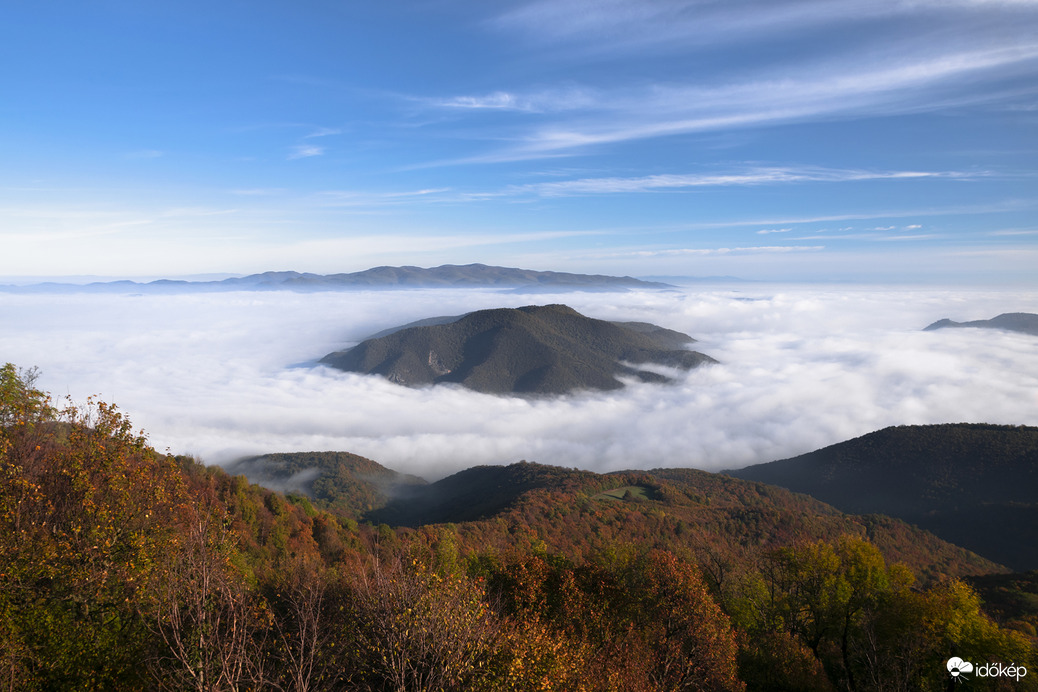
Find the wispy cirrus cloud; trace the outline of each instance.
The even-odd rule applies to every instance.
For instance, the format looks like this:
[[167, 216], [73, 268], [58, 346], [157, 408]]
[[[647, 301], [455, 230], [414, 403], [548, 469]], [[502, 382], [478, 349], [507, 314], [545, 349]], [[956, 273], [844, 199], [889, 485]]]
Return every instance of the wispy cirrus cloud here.
[[377, 192], [354, 190], [329, 190], [318, 193], [315, 197], [323, 205], [345, 207], [357, 207], [380, 206], [412, 203], [418, 201], [440, 200], [444, 194], [450, 192], [451, 188], [428, 188], [426, 189], [397, 191]]
[[1038, 229], [1003, 229], [1005, 230], [988, 231], [987, 235], [996, 237], [1001, 236], [1023, 236], [1038, 235]]
[[665, 174], [623, 178], [615, 177], [585, 178], [573, 180], [543, 182], [508, 187], [502, 194], [533, 194], [546, 197], [603, 194], [658, 192], [704, 187], [746, 186], [806, 182], [838, 182], [880, 180], [905, 180], [931, 178], [966, 179], [989, 175], [983, 172], [939, 171], [873, 171], [854, 169], [836, 169], [817, 167], [755, 167], [741, 172], [692, 174]]
[[500, 90], [480, 95], [465, 95], [443, 98], [417, 99], [426, 105], [439, 108], [464, 110], [515, 111], [534, 113], [548, 113], [595, 107], [601, 103], [601, 98], [596, 90], [588, 88], [564, 88], [526, 93], [520, 93]]
[[933, 23], [972, 11], [981, 21], [990, 10], [1027, 12], [1035, 6], [1034, 0], [920, 0], [909, 2], [876, 2], [872, 0], [848, 0], [771, 2], [767, 0], [739, 0], [721, 3], [689, 0], [532, 0], [507, 10], [489, 22], [497, 30], [521, 35], [538, 44], [576, 48], [591, 56], [609, 53], [650, 50], [661, 51], [750, 39], [762, 33], [805, 31], [823, 27], [827, 30], [865, 20], [881, 20], [893, 17], [926, 17]]
[[889, 231], [894, 230], [894, 227], [884, 227], [856, 233], [846, 233], [793, 237], [788, 240], [817, 240], [821, 238], [827, 241], [834, 240], [866, 241], [881, 242], [916, 241], [937, 239], [948, 237], [944, 234], [935, 233], [923, 234], [890, 234]]
[[287, 157], [290, 160], [294, 160], [324, 155], [325, 151], [324, 147], [302, 144], [292, 147]]
[[446, 99], [431, 101], [433, 105], [449, 108], [507, 110], [533, 110], [530, 99], [521, 99], [514, 94], [501, 91], [497, 91], [490, 94], [479, 96], [462, 96]]
[[636, 258], [641, 259], [657, 257], [704, 256], [717, 256], [743, 254], [780, 254], [810, 252], [817, 252], [825, 250], [825, 246], [817, 245], [810, 246], [796, 245], [781, 245], [777, 246], [715, 247], [711, 248], [675, 248], [632, 250], [625, 250], [595, 254], [595, 258], [608, 258], [612, 259], [629, 258]]
[[338, 135], [342, 134], [342, 130], [337, 128], [321, 127], [308, 134], [303, 137], [307, 139]]
[[946, 54], [907, 62], [903, 60], [863, 68], [850, 66], [818, 73], [741, 82], [718, 86], [655, 86], [645, 93], [618, 98], [619, 107], [610, 111], [606, 105], [599, 120], [565, 126], [550, 126], [532, 134], [516, 153], [551, 152], [572, 148], [673, 135], [832, 117], [850, 117], [864, 115], [887, 115], [941, 109], [951, 101], [957, 104], [984, 102], [998, 95], [982, 88], [963, 90], [961, 82], [948, 92], [940, 92], [952, 79], [974, 81], [990, 71], [1014, 66], [1034, 68], [1038, 53], [1038, 41], [1027, 46], [1002, 48]]
[[[630, 177], [591, 177], [522, 184], [487, 190], [457, 190], [445, 187], [414, 190], [377, 192], [353, 190], [324, 191], [315, 196], [324, 203], [355, 207], [422, 202], [474, 202], [533, 197], [554, 198], [605, 195], [676, 192], [712, 187], [741, 187], [805, 183], [826, 183], [934, 179], [970, 180], [991, 177], [993, 173], [986, 171], [951, 171], [838, 169], [815, 166], [752, 166], [723, 172], [664, 174]], [[788, 232], [789, 228], [760, 230], [760, 234]]]
[[572, 154], [588, 148], [654, 138], [759, 127], [809, 121], [897, 115], [1011, 101], [1036, 92], [1032, 77], [1038, 70], [1038, 42], [1032, 37], [1002, 44], [917, 46], [906, 43], [900, 51], [885, 45], [863, 55], [848, 53], [807, 58], [795, 65], [761, 65], [723, 79], [707, 76], [695, 81], [657, 81], [580, 88], [549, 99], [544, 92], [498, 91], [486, 96], [460, 96], [424, 100], [429, 105], [462, 109], [502, 109], [556, 114], [547, 124], [537, 124], [525, 132], [491, 133], [492, 140], [508, 139], [511, 143], [496, 150], [438, 162], [431, 165], [509, 162]]
[[[308, 140], [321, 138], [343, 134], [341, 130], [337, 128], [325, 127], [316, 127], [306, 134], [302, 136], [302, 142], [291, 147], [286, 159], [291, 160], [295, 160], [320, 156], [326, 154], [326, 147], [309, 143]], [[298, 125], [293, 124], [292, 127], [298, 127]]]

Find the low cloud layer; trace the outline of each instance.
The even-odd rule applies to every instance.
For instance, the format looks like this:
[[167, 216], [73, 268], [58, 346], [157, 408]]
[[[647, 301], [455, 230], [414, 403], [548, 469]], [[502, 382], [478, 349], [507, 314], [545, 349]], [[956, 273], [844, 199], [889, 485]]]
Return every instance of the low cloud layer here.
[[[986, 319], [1008, 311], [1038, 312], [1038, 295], [1027, 291], [885, 290], [823, 287], [747, 286], [698, 288], [681, 291], [523, 296], [497, 292], [460, 290], [297, 294], [287, 292], [146, 296], [0, 294], [5, 327], [0, 336], [0, 360], [42, 369], [40, 384], [57, 397], [68, 395], [81, 404], [91, 394], [117, 404], [160, 450], [193, 454], [208, 463], [226, 464], [241, 456], [276, 451], [351, 451], [399, 470], [434, 479], [468, 466], [526, 460], [596, 470], [685, 466], [716, 470], [792, 456], [891, 425], [954, 422], [1038, 424], [1038, 363], [1035, 337], [976, 329], [920, 331], [944, 316], [959, 321]], [[533, 303], [564, 302], [594, 318], [650, 321], [699, 338], [698, 348], [723, 364], [691, 371], [671, 387], [633, 383], [622, 391], [537, 400], [489, 396], [444, 386], [413, 391], [379, 379], [314, 366], [314, 360], [382, 329], [426, 317]]]

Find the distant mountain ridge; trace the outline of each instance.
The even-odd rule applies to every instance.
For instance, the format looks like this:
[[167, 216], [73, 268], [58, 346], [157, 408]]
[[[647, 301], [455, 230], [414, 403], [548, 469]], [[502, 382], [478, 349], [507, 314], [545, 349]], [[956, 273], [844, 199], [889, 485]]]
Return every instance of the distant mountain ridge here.
[[974, 328], [999, 329], [1024, 333], [1038, 336], [1038, 314], [1028, 313], [1004, 313], [988, 320], [980, 320], [965, 322], [955, 322], [949, 319], [943, 319], [933, 323], [924, 328], [924, 331], [932, 331], [944, 328]]
[[292, 271], [274, 271], [214, 281], [159, 280], [141, 283], [127, 280], [84, 284], [68, 284], [49, 282], [25, 286], [0, 286], [0, 290], [27, 293], [50, 292], [161, 292], [271, 290], [319, 291], [361, 289], [490, 287], [518, 290], [616, 290], [673, 288], [669, 284], [641, 280], [627, 276], [621, 277], [532, 270], [477, 264], [443, 265], [431, 268], [381, 266], [357, 272], [325, 275]]
[[560, 394], [580, 389], [612, 390], [623, 386], [619, 376], [633, 377], [649, 382], [667, 382], [670, 378], [646, 367], [649, 363], [687, 370], [716, 360], [706, 355], [684, 348], [695, 340], [685, 334], [646, 323], [616, 323], [586, 317], [564, 304], [483, 310], [455, 318], [435, 318], [416, 323], [424, 325], [388, 330], [347, 350], [328, 354], [319, 362], [346, 371], [380, 375], [394, 382], [412, 387], [452, 382], [477, 391], [502, 394]]
[[848, 513], [881, 513], [911, 522], [951, 542], [1018, 570], [1038, 569], [1038, 427], [975, 424], [940, 425], [891, 427], [793, 458], [727, 471], [730, 476], [772, 484], [809, 495]]

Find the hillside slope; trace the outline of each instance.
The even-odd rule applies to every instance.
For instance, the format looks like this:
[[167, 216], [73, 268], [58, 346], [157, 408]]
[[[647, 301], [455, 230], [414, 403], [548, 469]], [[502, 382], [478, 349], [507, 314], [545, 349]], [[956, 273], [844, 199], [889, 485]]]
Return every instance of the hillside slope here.
[[1017, 570], [1038, 569], [1038, 428], [971, 424], [891, 427], [804, 455], [727, 472], [735, 477], [772, 484], [810, 495], [849, 513], [882, 513], [909, 521], [939, 536]]
[[476, 311], [449, 323], [407, 328], [365, 341], [348, 350], [326, 355], [320, 362], [342, 370], [380, 375], [409, 387], [451, 382], [485, 393], [560, 394], [579, 389], [611, 390], [624, 386], [618, 377], [625, 376], [652, 382], [665, 382], [670, 378], [643, 366], [652, 363], [686, 370], [715, 360], [701, 353], [682, 348], [695, 340], [686, 335], [646, 323], [616, 323], [589, 318], [562, 304]]
[[[298, 493], [283, 495], [189, 458], [158, 454], [113, 405], [58, 409], [33, 384], [34, 374], [0, 367], [0, 661], [6, 688], [21, 690], [358, 689], [586, 690], [590, 692], [883, 689], [939, 690], [948, 651], [1035, 668], [1033, 615], [1017, 604], [1034, 594], [1029, 580], [986, 578], [1006, 628], [989, 621], [976, 594], [957, 576], [997, 570], [991, 563], [899, 521], [876, 517], [848, 517], [815, 500], [763, 484], [685, 469], [601, 474], [523, 463], [502, 467], [477, 467], [411, 493], [415, 521], [460, 521], [407, 527], [358, 521], [356, 511], [338, 505], [390, 498], [385, 480], [407, 481], [368, 459], [338, 452], [269, 456], [251, 464], [284, 479], [310, 478], [311, 492], [331, 473], [347, 491], [326, 509]], [[877, 660], [898, 662], [881, 681], [870, 677]]]
[[617, 543], [651, 545], [669, 550], [700, 553], [702, 558], [743, 565], [761, 552], [804, 541], [831, 540], [844, 534], [869, 538], [889, 559], [903, 562], [925, 578], [972, 575], [1004, 571], [999, 565], [896, 519], [876, 515], [851, 517], [817, 500], [777, 487], [692, 469], [671, 469], [603, 474], [522, 462], [505, 466], [483, 466], [470, 468], [431, 484], [400, 488], [386, 505], [362, 515], [369, 522], [416, 529], [435, 524], [455, 524], [468, 543], [508, 552], [520, 533], [535, 535], [553, 549], [569, 554], [590, 555]]
[[300, 453], [276, 453], [240, 459], [224, 467], [228, 472], [245, 475], [249, 481], [280, 492], [304, 494], [319, 505], [347, 508], [354, 514], [384, 506], [394, 494], [409, 486], [427, 484], [424, 479], [391, 470], [370, 459], [347, 452], [304, 452]]

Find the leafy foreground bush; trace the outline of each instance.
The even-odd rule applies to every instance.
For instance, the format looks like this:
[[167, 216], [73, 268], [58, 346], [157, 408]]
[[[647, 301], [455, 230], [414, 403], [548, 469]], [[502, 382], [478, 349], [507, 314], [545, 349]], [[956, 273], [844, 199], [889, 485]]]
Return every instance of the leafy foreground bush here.
[[1000, 629], [982, 613], [975, 593], [955, 579], [917, 589], [907, 568], [887, 564], [876, 547], [859, 538], [801, 543], [763, 554], [720, 579], [706, 580], [692, 557], [644, 545], [614, 545], [591, 556], [555, 553], [526, 533], [504, 555], [470, 544], [449, 524], [404, 531], [358, 524], [317, 510], [304, 497], [285, 497], [189, 460], [156, 453], [120, 412], [101, 402], [61, 409], [34, 386], [34, 375], [8, 365], [0, 369], [0, 685], [7, 690], [673, 690], [942, 689], [948, 681], [943, 662], [952, 654], [974, 661], [997, 660], [1032, 666], [1033, 646], [1023, 635]]

